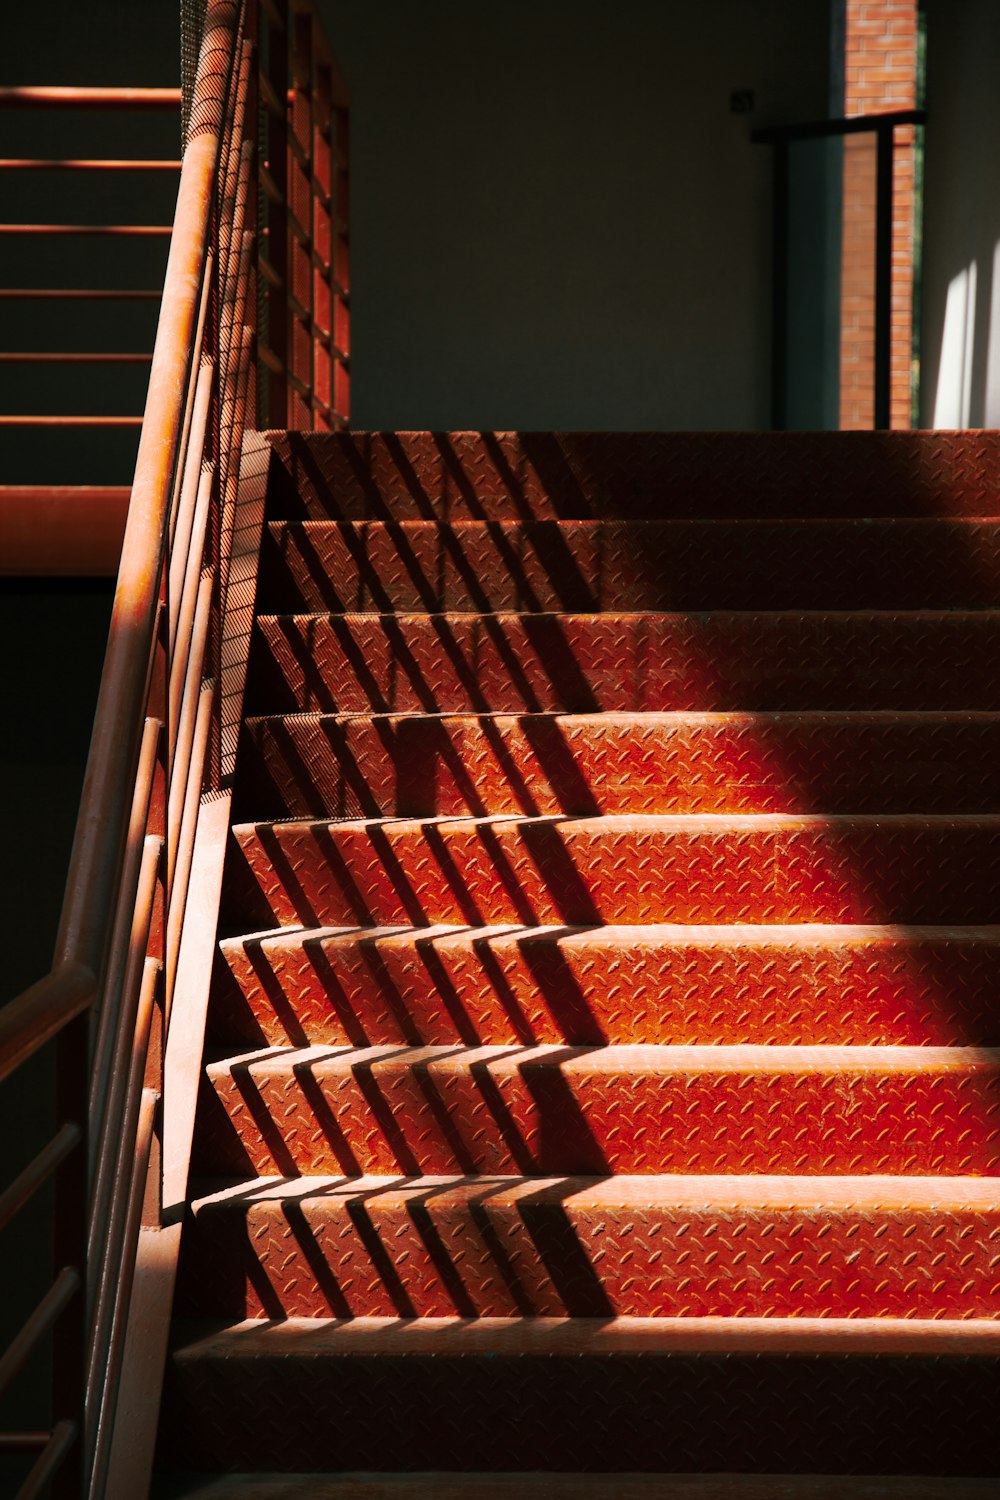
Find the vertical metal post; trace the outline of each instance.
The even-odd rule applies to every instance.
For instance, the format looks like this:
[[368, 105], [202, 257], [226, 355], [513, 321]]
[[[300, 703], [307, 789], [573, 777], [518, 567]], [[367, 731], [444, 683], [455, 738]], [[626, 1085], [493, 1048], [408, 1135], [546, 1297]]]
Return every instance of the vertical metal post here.
[[[57, 1275], [66, 1265], [84, 1272], [87, 1246], [87, 1202], [88, 1058], [90, 1043], [90, 1017], [86, 1012], [71, 1022], [61, 1033], [56, 1044], [56, 1098], [58, 1123], [75, 1125], [81, 1132], [81, 1143], [59, 1167], [55, 1182], [53, 1274]], [[54, 1328], [52, 1350], [52, 1424], [72, 1422], [78, 1435], [72, 1450], [53, 1483], [53, 1500], [77, 1500], [83, 1493], [83, 1443], [86, 1355], [86, 1314], [82, 1285]]]
[[789, 142], [777, 139], [774, 144], [772, 325], [772, 429], [782, 431], [787, 423], [788, 270]]
[[[269, 202], [267, 212], [266, 255], [281, 284], [269, 283], [267, 295], [267, 339], [271, 349], [287, 372], [289, 355], [287, 290], [290, 271], [288, 252], [288, 158], [287, 115], [284, 109], [280, 115], [268, 112], [267, 123], [266, 166], [278, 190], [278, 201]], [[281, 102], [287, 99], [288, 69], [288, 11], [286, 3], [280, 6], [283, 25], [276, 25], [268, 16], [267, 27], [268, 37], [266, 75], [273, 93]], [[270, 425], [279, 428], [288, 425], [288, 383], [284, 372], [270, 371], [267, 384], [267, 419]]]
[[891, 424], [891, 344], [892, 322], [893, 184], [894, 147], [893, 128], [882, 126], [877, 131], [876, 239], [875, 252], [874, 424], [876, 429], [888, 429]]

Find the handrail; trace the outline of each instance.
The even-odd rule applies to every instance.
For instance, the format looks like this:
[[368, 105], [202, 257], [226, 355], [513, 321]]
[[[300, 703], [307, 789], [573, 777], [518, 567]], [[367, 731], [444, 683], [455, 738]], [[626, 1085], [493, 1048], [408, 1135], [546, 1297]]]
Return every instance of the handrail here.
[[892, 241], [894, 134], [896, 128], [926, 124], [926, 110], [908, 109], [762, 128], [752, 131], [750, 141], [774, 147], [772, 282], [772, 425], [779, 430], [786, 426], [788, 389], [787, 344], [788, 218], [790, 147], [797, 142], [874, 133], [877, 142], [875, 232], [874, 427], [885, 430], [891, 425]]
[[[158, 1132], [163, 1053], [179, 1005], [174, 990], [200, 806], [221, 790], [231, 771], [231, 702], [222, 705], [223, 641], [232, 642], [228, 578], [243, 433], [260, 421], [328, 427], [346, 424], [348, 321], [346, 92], [318, 32], [310, 0], [208, 0], [190, 106], [177, 202], [104, 666], [52, 971], [0, 1012], [0, 1082], [48, 1042], [55, 1042], [59, 1117], [56, 1133], [0, 1197], [0, 1228], [49, 1180], [55, 1178], [58, 1276], [0, 1363], [0, 1378], [12, 1376], [41, 1339], [55, 1338], [52, 1430], [0, 1436], [0, 1450], [40, 1453], [20, 1495], [33, 1496], [60, 1470], [60, 1495], [102, 1500], [108, 1475], [140, 1225], [160, 1223]], [[0, 89], [0, 107], [175, 108], [180, 90]], [[266, 330], [256, 330], [257, 229], [281, 267], [282, 284], [265, 281]], [[256, 161], [260, 71], [287, 109], [269, 120], [262, 161]], [[80, 491], [105, 505], [121, 491], [94, 486], [51, 491], [64, 504]], [[255, 357], [265, 334], [280, 347], [280, 371]], [[34, 488], [11, 486], [0, 497], [36, 504]], [[24, 296], [114, 296], [123, 294], [44, 291]], [[31, 426], [49, 418], [0, 418], [0, 423]], [[307, 273], [296, 258], [303, 234], [309, 251]], [[19, 170], [30, 164], [11, 158], [0, 167]]]
[[91, 87], [68, 86], [0, 86], [0, 108], [66, 108], [71, 109], [114, 108], [159, 110], [180, 108], [182, 91], [178, 88]]
[[908, 109], [871, 114], [837, 117], [816, 121], [759, 128], [751, 132], [751, 140], [756, 143], [788, 142], [870, 132], [907, 125], [921, 125], [926, 123], [926, 111], [917, 109]]

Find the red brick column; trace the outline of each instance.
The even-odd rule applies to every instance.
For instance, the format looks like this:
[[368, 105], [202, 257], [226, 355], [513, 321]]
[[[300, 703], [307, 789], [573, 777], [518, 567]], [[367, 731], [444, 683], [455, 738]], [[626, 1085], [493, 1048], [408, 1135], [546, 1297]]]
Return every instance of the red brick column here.
[[[874, 259], [875, 237], [875, 138], [867, 135], [845, 138], [841, 278], [840, 421], [842, 429], [872, 428], [874, 420]], [[846, 0], [845, 114], [849, 116], [915, 108], [916, 102], [917, 38], [917, 0]], [[895, 132], [891, 381], [891, 427], [909, 429], [912, 338], [914, 174], [913, 129], [907, 126]]]

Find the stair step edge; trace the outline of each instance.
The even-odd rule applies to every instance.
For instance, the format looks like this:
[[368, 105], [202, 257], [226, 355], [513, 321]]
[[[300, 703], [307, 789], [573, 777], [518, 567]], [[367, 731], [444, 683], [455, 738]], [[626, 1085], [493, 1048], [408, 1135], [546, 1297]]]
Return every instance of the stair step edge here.
[[591, 1357], [686, 1354], [742, 1355], [1000, 1357], [1000, 1319], [784, 1318], [456, 1318], [396, 1319], [392, 1318], [251, 1320], [235, 1324], [177, 1324], [174, 1358], [179, 1363], [221, 1358], [227, 1362], [293, 1359], [321, 1360], [336, 1356], [400, 1355], [508, 1358], [540, 1356]]
[[336, 1073], [357, 1068], [402, 1069], [425, 1067], [444, 1072], [494, 1064], [496, 1070], [518, 1071], [524, 1067], [555, 1067], [564, 1073], [763, 1074], [820, 1074], [937, 1075], [954, 1073], [992, 1078], [1000, 1072], [1000, 1049], [970, 1046], [718, 1044], [631, 1043], [587, 1046], [555, 1044], [487, 1044], [471, 1047], [437, 1044], [411, 1046], [388, 1044], [360, 1047], [317, 1044], [293, 1048], [272, 1046], [216, 1059], [205, 1066], [209, 1078], [239, 1070], [282, 1074], [305, 1067], [312, 1073]]
[[340, 1176], [262, 1177], [192, 1185], [192, 1207], [195, 1212], [294, 1199], [355, 1199], [378, 1194], [384, 1202], [391, 1193], [403, 1203], [433, 1193], [438, 1203], [450, 1192], [466, 1202], [485, 1193], [492, 1203], [516, 1204], [527, 1198], [538, 1204], [546, 1194], [555, 1202], [572, 1202], [574, 1208], [647, 1207], [651, 1204], [719, 1212], [747, 1210], [800, 1212], [842, 1210], [898, 1212], [949, 1211], [1000, 1212], [1000, 1181], [989, 1177], [853, 1175], [836, 1176], [667, 1174], [621, 1175], [597, 1177], [565, 1176]]

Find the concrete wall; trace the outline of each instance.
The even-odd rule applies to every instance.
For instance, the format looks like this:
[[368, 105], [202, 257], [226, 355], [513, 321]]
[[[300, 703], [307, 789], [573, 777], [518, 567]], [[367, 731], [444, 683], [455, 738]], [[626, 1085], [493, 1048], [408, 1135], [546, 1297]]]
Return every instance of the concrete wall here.
[[922, 423], [934, 427], [1000, 427], [1000, 68], [1000, 7], [995, 0], [927, 0], [927, 105], [922, 353]]
[[[666, 0], [477, 0], [322, 0], [353, 98], [354, 419], [362, 427], [754, 428], [769, 420], [770, 298], [770, 166], [768, 149], [749, 144], [750, 125], [822, 117], [827, 109], [829, 0], [716, 0], [709, 6]], [[758, 108], [752, 118], [729, 112], [730, 91], [753, 87]]]

